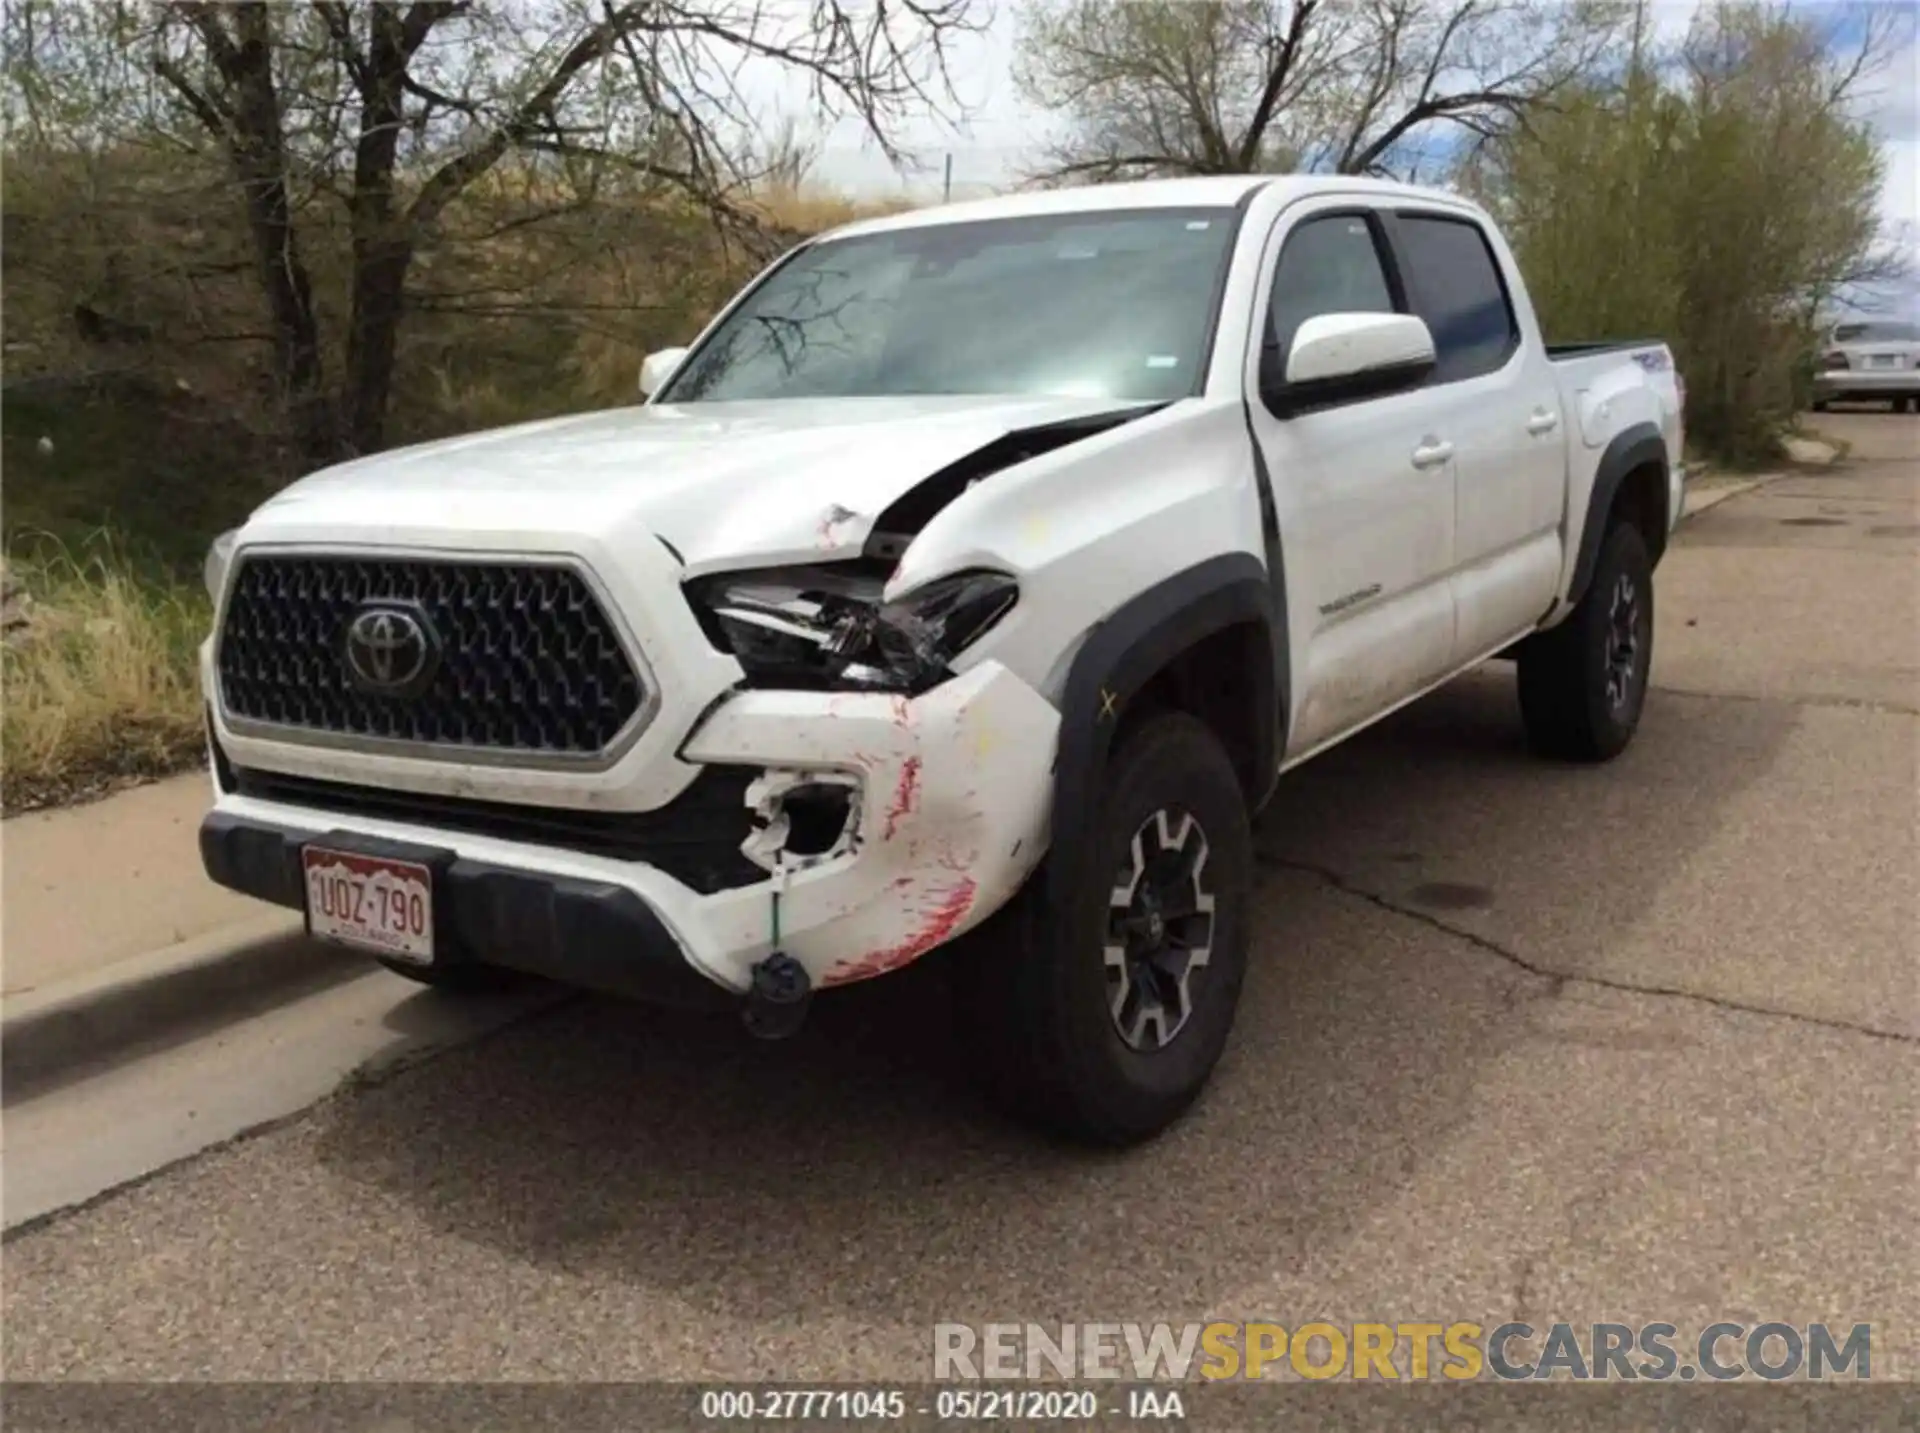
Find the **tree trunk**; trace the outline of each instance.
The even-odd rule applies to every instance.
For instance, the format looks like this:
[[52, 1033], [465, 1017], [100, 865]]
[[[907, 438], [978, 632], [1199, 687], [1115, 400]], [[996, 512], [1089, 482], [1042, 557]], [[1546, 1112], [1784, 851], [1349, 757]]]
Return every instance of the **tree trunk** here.
[[376, 451], [383, 445], [399, 325], [404, 305], [404, 287], [413, 252], [403, 241], [362, 250], [356, 240], [351, 319], [347, 356], [344, 446], [355, 455]]
[[310, 283], [293, 222], [286, 178], [284, 146], [264, 7], [245, 6], [235, 13], [239, 41], [231, 56], [234, 105], [231, 155], [243, 191], [257, 267], [273, 324], [276, 380], [295, 444], [303, 457], [321, 463], [337, 457], [336, 437], [325, 390], [321, 348]]
[[426, 12], [417, 9], [404, 18], [395, 6], [375, 6], [370, 14], [367, 59], [361, 83], [362, 105], [351, 206], [353, 266], [350, 321], [347, 344], [343, 443], [355, 455], [374, 451], [383, 445], [406, 278], [414, 250], [405, 220], [394, 213], [394, 170], [403, 114], [403, 83], [409, 58], [431, 25]]
[[318, 463], [337, 457], [334, 429], [328, 407], [317, 322], [313, 308], [310, 282], [288, 214], [284, 182], [276, 175], [267, 179], [243, 172], [242, 178], [259, 275], [269, 307], [274, 333], [275, 374], [281, 402], [287, 414], [291, 435], [302, 456]]

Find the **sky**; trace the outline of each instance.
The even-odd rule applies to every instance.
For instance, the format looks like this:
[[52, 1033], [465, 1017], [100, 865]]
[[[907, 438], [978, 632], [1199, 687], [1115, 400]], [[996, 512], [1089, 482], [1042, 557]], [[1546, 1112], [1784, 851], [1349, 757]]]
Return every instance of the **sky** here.
[[[844, 124], [826, 136], [814, 177], [827, 184], [864, 198], [908, 194], [921, 199], [938, 198], [943, 190], [946, 157], [952, 156], [952, 197], [963, 198], [1011, 186], [1036, 155], [1037, 140], [1048, 131], [1049, 117], [1033, 112], [1019, 97], [1011, 76], [1019, 31], [1014, 0], [995, 0], [996, 9], [983, 32], [956, 48], [951, 70], [964, 117], [956, 124], [930, 118], [909, 126], [901, 137], [919, 164], [909, 173], [896, 172], [871, 145], [863, 144], [857, 127]], [[1888, 163], [1879, 206], [1889, 241], [1904, 243], [1920, 270], [1920, 52], [1915, 43], [1920, 0], [1873, 0], [1903, 15], [1906, 42], [1861, 96], [1860, 113], [1874, 125]], [[1791, 0], [1829, 25], [1838, 45], [1858, 34], [1859, 0]], [[1685, 33], [1701, 0], [1653, 0], [1649, 11], [1657, 36], [1677, 39]], [[1920, 288], [1910, 282], [1905, 293], [1877, 299], [1920, 315]]]

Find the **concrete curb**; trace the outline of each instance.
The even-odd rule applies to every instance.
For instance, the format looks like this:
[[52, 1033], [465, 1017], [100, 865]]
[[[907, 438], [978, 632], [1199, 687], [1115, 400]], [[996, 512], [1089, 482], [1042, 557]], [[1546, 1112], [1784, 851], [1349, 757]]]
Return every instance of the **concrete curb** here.
[[137, 1046], [165, 1045], [369, 971], [367, 957], [308, 940], [298, 916], [278, 912], [0, 1001], [0, 1075], [8, 1100], [106, 1061]]
[[1730, 499], [1750, 492], [1771, 482], [1792, 475], [1784, 472], [1773, 472], [1707, 488], [1688, 487], [1681, 519], [1683, 522]]

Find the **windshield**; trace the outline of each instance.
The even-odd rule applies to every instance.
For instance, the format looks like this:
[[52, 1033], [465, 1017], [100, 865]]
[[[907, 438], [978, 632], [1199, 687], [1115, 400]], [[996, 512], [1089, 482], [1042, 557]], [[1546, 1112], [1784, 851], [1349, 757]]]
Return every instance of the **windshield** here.
[[1913, 342], [1920, 339], [1920, 327], [1913, 324], [1896, 322], [1865, 322], [1838, 325], [1833, 332], [1833, 343]]
[[1231, 209], [1166, 210], [1031, 217], [937, 225], [822, 242], [800, 252], [756, 289], [698, 349], [660, 397], [666, 403], [845, 395], [1069, 394], [1143, 401], [1170, 400], [1197, 392], [1234, 225]]

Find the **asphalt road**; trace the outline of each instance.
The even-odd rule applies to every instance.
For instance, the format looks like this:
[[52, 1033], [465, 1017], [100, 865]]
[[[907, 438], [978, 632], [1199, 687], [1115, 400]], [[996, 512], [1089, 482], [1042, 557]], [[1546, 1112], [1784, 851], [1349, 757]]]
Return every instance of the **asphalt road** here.
[[31, 1229], [7, 1244], [4, 1355], [11, 1378], [359, 1379], [924, 1378], [935, 1322], [1254, 1318], [1349, 1321], [1873, 1322], [1876, 1378], [1920, 1378], [1920, 1222], [1914, 1202], [1920, 1105], [1920, 850], [1916, 850], [1920, 692], [1920, 420], [1862, 413], [1824, 425], [1856, 446], [1849, 464], [1733, 499], [1690, 523], [1661, 572], [1655, 690], [1636, 746], [1603, 770], [1554, 768], [1524, 754], [1508, 671], [1479, 672], [1289, 777], [1259, 831], [1265, 866], [1253, 969], [1232, 1048], [1203, 1104], [1153, 1147], [1107, 1158], [1052, 1147], [996, 1120], [971, 1094], [932, 979], [889, 981], [824, 1002], [802, 1038], [776, 1047], [750, 1045], [732, 1024], [580, 999], [335, 1096], [304, 1114]]

